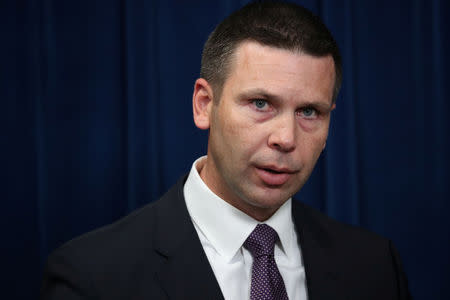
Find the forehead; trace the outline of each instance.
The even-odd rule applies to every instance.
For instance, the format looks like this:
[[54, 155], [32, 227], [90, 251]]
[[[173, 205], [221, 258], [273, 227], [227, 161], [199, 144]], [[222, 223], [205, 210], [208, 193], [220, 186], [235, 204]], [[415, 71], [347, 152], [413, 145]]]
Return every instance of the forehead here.
[[297, 97], [310, 98], [314, 100], [318, 100], [322, 99], [331, 101], [333, 91], [335, 75], [333, 58], [331, 56], [317, 57], [306, 54], [298, 51], [294, 51], [267, 46], [262, 45], [256, 42], [246, 41], [239, 45], [236, 49], [232, 62], [229, 75], [225, 83], [224, 88], [231, 88], [235, 93], [242, 89], [253, 88], [262, 88], [267, 90], [271, 93], [279, 94], [286, 97]]

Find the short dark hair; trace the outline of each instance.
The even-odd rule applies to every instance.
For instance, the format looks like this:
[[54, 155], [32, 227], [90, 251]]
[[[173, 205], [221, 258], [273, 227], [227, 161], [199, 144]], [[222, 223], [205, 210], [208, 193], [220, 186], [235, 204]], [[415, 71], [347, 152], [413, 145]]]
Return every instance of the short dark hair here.
[[330, 32], [320, 19], [310, 11], [299, 5], [291, 3], [275, 1], [258, 1], [250, 3], [233, 13], [220, 23], [209, 36], [204, 46], [202, 56], [200, 76], [210, 83], [217, 97], [220, 98], [224, 82], [228, 76], [233, 54], [238, 46], [245, 41], [254, 41], [264, 45], [295, 51], [318, 57], [332, 55], [335, 67], [335, 82], [333, 94], [333, 102], [336, 98], [342, 81], [342, 71], [341, 58], [337, 44]]

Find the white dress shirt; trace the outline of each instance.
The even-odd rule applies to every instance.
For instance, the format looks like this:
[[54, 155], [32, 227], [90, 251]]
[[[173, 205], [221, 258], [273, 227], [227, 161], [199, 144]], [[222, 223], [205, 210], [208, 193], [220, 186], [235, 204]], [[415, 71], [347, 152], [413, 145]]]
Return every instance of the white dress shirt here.
[[[242, 246], [244, 242], [259, 222], [226, 202], [212, 192], [200, 177], [198, 168], [203, 165], [201, 161], [206, 157], [201, 157], [194, 162], [187, 180], [184, 186], [184, 194], [187, 208], [213, 271], [225, 299], [230, 300], [250, 299], [251, 270], [253, 259], [249, 251]], [[275, 260], [283, 278], [289, 299], [294, 300], [307, 300], [307, 294], [305, 280], [305, 273], [299, 245], [291, 212], [291, 199], [289, 199], [264, 223], [270, 226], [278, 233], [280, 240], [275, 246]]]

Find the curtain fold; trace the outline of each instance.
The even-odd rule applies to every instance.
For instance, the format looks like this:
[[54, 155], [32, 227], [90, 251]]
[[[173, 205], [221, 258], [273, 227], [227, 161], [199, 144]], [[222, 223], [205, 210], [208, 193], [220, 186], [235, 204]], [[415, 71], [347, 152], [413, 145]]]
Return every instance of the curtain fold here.
[[123, 12], [123, 50], [124, 86], [125, 92], [124, 103], [126, 112], [127, 148], [127, 195], [129, 211], [143, 205], [151, 199], [155, 199], [161, 194], [162, 190], [160, 174], [162, 150], [158, 142], [160, 138], [159, 126], [161, 114], [159, 102], [160, 66], [158, 39], [158, 6], [158, 2], [140, 1], [131, 2], [122, 0]]

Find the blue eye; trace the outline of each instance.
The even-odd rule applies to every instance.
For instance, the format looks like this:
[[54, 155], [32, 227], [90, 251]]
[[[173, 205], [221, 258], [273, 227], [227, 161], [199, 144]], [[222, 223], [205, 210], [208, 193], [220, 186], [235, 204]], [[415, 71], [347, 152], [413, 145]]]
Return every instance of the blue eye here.
[[260, 99], [256, 99], [258, 100], [254, 100], [253, 102], [256, 107], [256, 108], [261, 109], [262, 109], [267, 105], [267, 101]]
[[315, 108], [311, 107], [306, 107], [297, 112], [297, 114], [298, 116], [306, 119], [314, 119], [318, 117], [319, 113]]
[[302, 110], [304, 116], [308, 117], [312, 116], [315, 112], [316, 111], [312, 108], [305, 108], [304, 110], [303, 108], [303, 112]]

